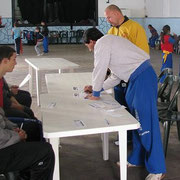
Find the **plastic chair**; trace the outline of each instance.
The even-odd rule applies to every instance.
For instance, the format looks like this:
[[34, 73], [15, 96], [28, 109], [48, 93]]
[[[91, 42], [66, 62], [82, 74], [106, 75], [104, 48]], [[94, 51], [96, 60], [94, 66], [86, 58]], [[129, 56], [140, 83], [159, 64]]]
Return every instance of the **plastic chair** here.
[[60, 31], [59, 34], [59, 41], [61, 44], [65, 44], [68, 43], [68, 31]]
[[163, 83], [159, 86], [158, 91], [158, 101], [161, 102], [170, 102], [170, 97], [173, 85], [176, 80], [177, 82], [177, 76], [169, 75], [167, 76], [166, 77]]
[[58, 31], [50, 31], [49, 36], [49, 43], [52, 44], [58, 44], [59, 35]]
[[76, 33], [77, 41], [76, 39], [77, 44], [82, 43], [84, 43], [82, 41], [83, 33], [84, 35], [84, 30], [80, 29], [76, 31]]
[[167, 68], [163, 69], [163, 70], [158, 77], [158, 83], [160, 83], [160, 81], [163, 76], [172, 75], [173, 75], [173, 71], [172, 68]]
[[180, 80], [178, 80], [178, 86], [172, 99], [170, 102], [168, 107], [167, 110], [165, 110], [159, 111], [159, 118], [162, 123], [163, 123], [164, 131], [163, 146], [164, 148], [165, 158], [167, 154], [168, 141], [169, 141], [170, 128], [173, 123], [176, 122], [177, 126], [178, 138], [180, 141], [180, 112], [178, 110], [178, 97], [180, 93]]
[[19, 179], [18, 174], [18, 172], [7, 172], [9, 173], [0, 174], [0, 180], [18, 180]]
[[[179, 83], [179, 78], [178, 76], [168, 75], [165, 79], [163, 84], [161, 84], [158, 90], [158, 98], [157, 105], [158, 111], [165, 110], [167, 110], [169, 106], [172, 95], [173, 88], [177, 83], [178, 81]], [[174, 110], [177, 110], [177, 107], [174, 107]]]
[[69, 43], [77, 43], [77, 40], [76, 31], [72, 30], [69, 32]]

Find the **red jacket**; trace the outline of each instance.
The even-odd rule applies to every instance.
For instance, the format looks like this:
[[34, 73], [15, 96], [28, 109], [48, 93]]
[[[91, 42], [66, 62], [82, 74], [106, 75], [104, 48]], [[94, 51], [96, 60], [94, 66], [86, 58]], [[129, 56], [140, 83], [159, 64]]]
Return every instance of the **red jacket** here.
[[173, 43], [176, 41], [169, 35], [165, 35], [164, 38], [164, 44], [161, 40], [161, 49], [162, 51], [166, 51], [173, 52]]

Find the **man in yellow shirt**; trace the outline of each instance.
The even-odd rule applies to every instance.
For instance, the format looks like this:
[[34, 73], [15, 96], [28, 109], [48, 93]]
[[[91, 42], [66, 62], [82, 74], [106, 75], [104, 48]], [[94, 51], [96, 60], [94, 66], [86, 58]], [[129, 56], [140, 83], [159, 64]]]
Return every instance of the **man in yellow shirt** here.
[[[105, 10], [105, 16], [107, 20], [111, 25], [112, 27], [109, 29], [108, 34], [116, 35], [119, 36], [123, 37], [127, 39], [137, 46], [143, 50], [148, 54], [149, 54], [149, 47], [147, 38], [146, 33], [143, 27], [138, 23], [134, 21], [129, 19], [128, 17], [123, 15], [119, 7], [115, 5], [109, 5]], [[126, 91], [128, 83], [128, 82], [121, 81], [120, 84], [114, 87], [114, 94], [116, 101], [117, 101], [122, 105], [126, 106], [127, 108], [127, 104], [125, 98]], [[128, 140], [132, 139], [131, 138], [131, 134], [129, 131], [128, 136]]]
[[132, 42], [134, 44], [149, 54], [149, 49], [148, 42], [145, 30], [144, 29], [140, 24], [130, 19], [126, 16], [124, 16], [119, 8], [115, 5], [109, 5], [105, 10], [105, 16], [107, 20], [112, 26], [108, 32], [108, 34], [111, 34], [119, 36], [126, 38]]

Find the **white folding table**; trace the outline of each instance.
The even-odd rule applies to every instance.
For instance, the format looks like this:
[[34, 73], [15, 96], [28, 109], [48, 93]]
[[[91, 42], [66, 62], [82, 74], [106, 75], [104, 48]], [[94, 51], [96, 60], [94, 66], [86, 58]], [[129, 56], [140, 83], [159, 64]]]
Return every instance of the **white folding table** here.
[[[79, 91], [83, 86], [81, 85], [86, 85], [86, 81], [89, 85], [89, 80], [91, 76], [91, 73], [70, 73], [66, 74], [62, 74], [62, 76], [57, 75], [58, 79], [50, 75], [46, 75], [46, 81], [48, 89], [49, 94], [41, 94], [41, 106], [43, 125], [44, 134], [45, 138], [48, 138], [54, 150], [56, 159], [55, 166], [54, 176], [54, 180], [60, 180], [59, 163], [59, 138], [83, 135], [98, 134], [103, 134], [103, 159], [107, 161], [109, 157], [108, 154], [108, 133], [113, 132], [118, 132], [120, 145], [119, 148], [120, 166], [121, 180], [127, 180], [127, 130], [130, 130], [139, 128], [139, 124], [137, 120], [123, 108], [116, 109], [115, 114], [110, 111], [104, 107], [103, 107], [102, 103], [109, 104], [113, 104], [117, 103], [111, 95], [103, 94], [100, 101], [96, 101], [86, 100], [81, 97], [74, 97], [74, 87], [78, 87]], [[94, 103], [101, 104], [100, 108], [94, 107]], [[50, 87], [50, 86], [53, 86], [52, 92]]]
[[46, 70], [58, 70], [58, 71], [60, 74], [62, 70], [70, 70], [70, 71], [80, 66], [67, 60], [62, 58], [26, 58], [25, 61], [29, 66], [29, 73], [31, 76], [31, 78], [29, 82], [29, 90], [32, 95], [33, 87], [33, 69], [35, 70], [36, 76], [36, 82], [37, 100], [37, 104], [39, 107], [40, 103], [40, 97], [39, 97], [41, 90], [41, 86], [40, 84], [41, 80], [41, 76], [40, 72]]

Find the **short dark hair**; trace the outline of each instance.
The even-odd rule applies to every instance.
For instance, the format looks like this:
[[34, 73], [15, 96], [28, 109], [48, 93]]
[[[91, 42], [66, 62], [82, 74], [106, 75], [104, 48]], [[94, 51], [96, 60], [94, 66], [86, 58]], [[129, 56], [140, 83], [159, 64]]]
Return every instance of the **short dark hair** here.
[[108, 10], [113, 11], [117, 11], [122, 14], [122, 13], [121, 9], [117, 6], [113, 4], [109, 5], [105, 10], [105, 11]]
[[83, 39], [84, 43], [89, 44], [90, 42], [90, 40], [92, 40], [96, 41], [102, 37], [103, 35], [103, 33], [96, 28], [90, 28], [86, 30], [83, 35]]
[[8, 46], [0, 46], [0, 62], [5, 58], [11, 59], [10, 58], [13, 54], [14, 53], [16, 52], [14, 49]]

